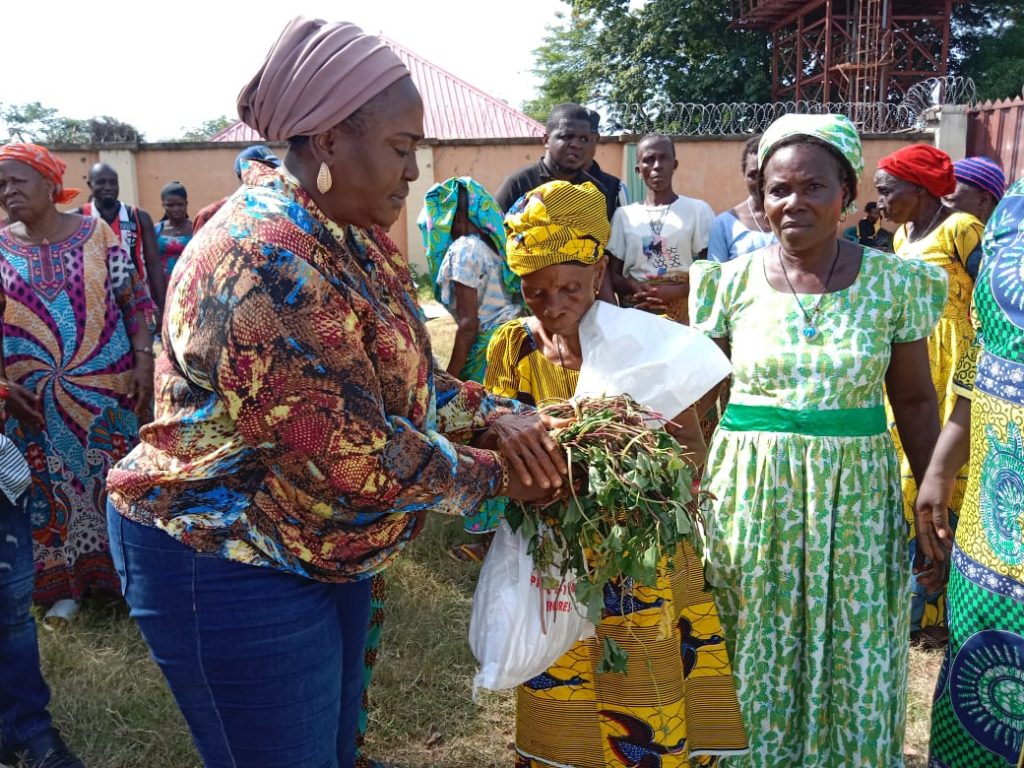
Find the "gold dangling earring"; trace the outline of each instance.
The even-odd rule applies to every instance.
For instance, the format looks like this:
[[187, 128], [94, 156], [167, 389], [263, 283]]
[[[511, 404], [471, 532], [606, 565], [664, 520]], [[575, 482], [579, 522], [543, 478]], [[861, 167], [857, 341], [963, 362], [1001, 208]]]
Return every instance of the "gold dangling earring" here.
[[322, 194], [326, 194], [332, 188], [333, 182], [332, 176], [329, 168], [326, 162], [322, 162], [318, 173], [316, 183], [318, 191]]

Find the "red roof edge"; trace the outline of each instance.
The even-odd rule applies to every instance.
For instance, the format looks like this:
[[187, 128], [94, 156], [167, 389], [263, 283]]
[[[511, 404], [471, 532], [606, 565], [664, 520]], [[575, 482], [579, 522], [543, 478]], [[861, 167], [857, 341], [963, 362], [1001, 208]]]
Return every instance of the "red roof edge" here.
[[511, 116], [522, 121], [528, 125], [535, 131], [537, 136], [542, 136], [546, 130], [543, 125], [516, 108], [493, 96], [407, 48], [385, 34], [381, 33], [379, 37], [386, 44], [393, 49], [450, 78], [458, 84], [509, 114]]

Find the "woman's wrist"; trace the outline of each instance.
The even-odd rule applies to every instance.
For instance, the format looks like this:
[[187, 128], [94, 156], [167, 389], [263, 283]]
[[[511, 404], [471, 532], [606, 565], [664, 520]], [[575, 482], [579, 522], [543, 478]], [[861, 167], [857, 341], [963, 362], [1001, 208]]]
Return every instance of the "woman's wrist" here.
[[509, 465], [508, 461], [500, 451], [493, 451], [495, 458], [500, 470], [500, 476], [494, 497], [501, 497], [507, 495], [508, 488], [510, 480], [509, 469]]
[[933, 461], [926, 469], [921, 482], [939, 483], [943, 486], [947, 486], [951, 487], [956, 483], [959, 468], [953, 468], [944, 466], [945, 462], [939, 462]]

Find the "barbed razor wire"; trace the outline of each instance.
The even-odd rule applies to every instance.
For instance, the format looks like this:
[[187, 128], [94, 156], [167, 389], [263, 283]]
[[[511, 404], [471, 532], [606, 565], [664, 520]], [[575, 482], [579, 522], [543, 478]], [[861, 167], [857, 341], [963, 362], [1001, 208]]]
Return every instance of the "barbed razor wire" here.
[[638, 134], [653, 132], [698, 136], [755, 134], [763, 132], [773, 121], [785, 114], [843, 114], [850, 118], [863, 133], [893, 133], [924, 130], [928, 110], [941, 104], [974, 105], [977, 101], [977, 91], [973, 80], [967, 77], [944, 76], [927, 79], [909, 87], [900, 102], [823, 102], [808, 100], [761, 103], [739, 102], [705, 104], [674, 102], [654, 100], [646, 103], [612, 105], [613, 125], [617, 132]]

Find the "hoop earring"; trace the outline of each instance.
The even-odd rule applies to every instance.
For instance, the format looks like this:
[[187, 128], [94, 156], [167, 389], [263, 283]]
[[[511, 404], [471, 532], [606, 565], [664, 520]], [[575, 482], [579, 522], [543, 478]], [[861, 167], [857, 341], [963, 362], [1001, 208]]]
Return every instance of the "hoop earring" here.
[[841, 213], [840, 220], [839, 218], [840, 223], [845, 223], [847, 219], [847, 213], [845, 210]]
[[332, 188], [333, 182], [332, 176], [329, 168], [326, 162], [322, 162], [317, 175], [316, 183], [318, 191], [322, 194], [326, 194]]

